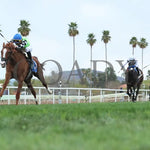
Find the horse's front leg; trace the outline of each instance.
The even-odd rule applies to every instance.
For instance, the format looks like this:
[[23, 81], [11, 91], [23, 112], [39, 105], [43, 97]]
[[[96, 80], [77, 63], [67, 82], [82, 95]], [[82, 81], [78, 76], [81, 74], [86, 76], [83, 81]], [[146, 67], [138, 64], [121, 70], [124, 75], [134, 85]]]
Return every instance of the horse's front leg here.
[[[131, 90], [127, 84], [127, 93], [130, 98], [131, 98]], [[129, 91], [130, 91], [130, 92], [129, 93]]]
[[24, 82], [20, 81], [18, 83], [18, 88], [16, 94], [16, 105], [18, 105], [18, 102], [20, 98], [20, 94], [22, 87], [23, 83]]
[[139, 89], [140, 87], [138, 85], [136, 92], [135, 100], [137, 100], [137, 97], [139, 93]]
[[3, 94], [5, 89], [6, 88], [8, 84], [10, 79], [11, 79], [11, 74], [10, 73], [6, 73], [5, 77], [5, 81], [3, 85], [2, 89], [0, 93], [0, 97], [2, 97]]
[[132, 101], [135, 102], [136, 100], [136, 96], [135, 93], [136, 95], [135, 91], [135, 87], [133, 87], [132, 97]]

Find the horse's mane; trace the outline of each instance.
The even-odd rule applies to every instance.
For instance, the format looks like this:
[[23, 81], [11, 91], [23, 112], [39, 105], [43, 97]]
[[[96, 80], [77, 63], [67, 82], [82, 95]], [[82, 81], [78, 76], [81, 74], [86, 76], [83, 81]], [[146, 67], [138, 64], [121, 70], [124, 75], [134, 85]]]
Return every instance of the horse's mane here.
[[9, 43], [6, 43], [5, 47], [8, 48], [15, 49], [15, 45], [11, 42], [7, 42]]
[[22, 49], [18, 50], [17, 50], [15, 45], [13, 44], [15, 43], [9, 42], [7, 43], [6, 43], [5, 47], [10, 49], [11, 50], [15, 53], [16, 52], [21, 53], [25, 58], [26, 56], [23, 49], [21, 50]]

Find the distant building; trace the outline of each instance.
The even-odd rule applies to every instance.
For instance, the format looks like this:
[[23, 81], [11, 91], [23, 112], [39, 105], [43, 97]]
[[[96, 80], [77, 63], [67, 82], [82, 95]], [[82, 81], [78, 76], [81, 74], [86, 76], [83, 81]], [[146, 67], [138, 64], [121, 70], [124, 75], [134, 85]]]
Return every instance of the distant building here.
[[119, 86], [120, 90], [122, 87], [122, 89], [126, 89], [127, 87], [127, 85], [125, 84], [123, 84]]

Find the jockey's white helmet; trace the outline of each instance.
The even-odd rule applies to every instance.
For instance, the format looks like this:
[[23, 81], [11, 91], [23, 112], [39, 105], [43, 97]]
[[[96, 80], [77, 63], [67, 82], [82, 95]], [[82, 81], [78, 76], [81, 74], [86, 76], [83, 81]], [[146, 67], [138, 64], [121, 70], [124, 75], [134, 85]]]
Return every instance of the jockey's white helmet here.
[[129, 61], [135, 61], [135, 58], [132, 57], [127, 60]]

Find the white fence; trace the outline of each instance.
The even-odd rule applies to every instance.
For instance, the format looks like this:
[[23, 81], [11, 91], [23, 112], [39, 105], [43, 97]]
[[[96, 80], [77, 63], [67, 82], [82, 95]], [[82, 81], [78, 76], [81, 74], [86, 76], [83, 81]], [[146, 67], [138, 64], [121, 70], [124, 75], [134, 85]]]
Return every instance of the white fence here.
[[[48, 89], [52, 91], [52, 93], [50, 96], [47, 92], [44, 87], [34, 87], [35, 90], [37, 95], [37, 99], [39, 104], [56, 104], [67, 103], [65, 104], [72, 103], [84, 103], [89, 102], [87, 103], [100, 102], [115, 102], [130, 101], [130, 100], [126, 93], [126, 90], [114, 89], [91, 88], [50, 88]], [[8, 87], [7, 87], [4, 93], [4, 94], [0, 100], [0, 104], [15, 104], [15, 94], [17, 90], [17, 87], [14, 87], [10, 86]], [[35, 103], [35, 100], [33, 96], [27, 87], [23, 87], [22, 90], [20, 98], [19, 104], [31, 104]], [[150, 94], [150, 90], [141, 89], [138, 96], [137, 101], [149, 101]]]

